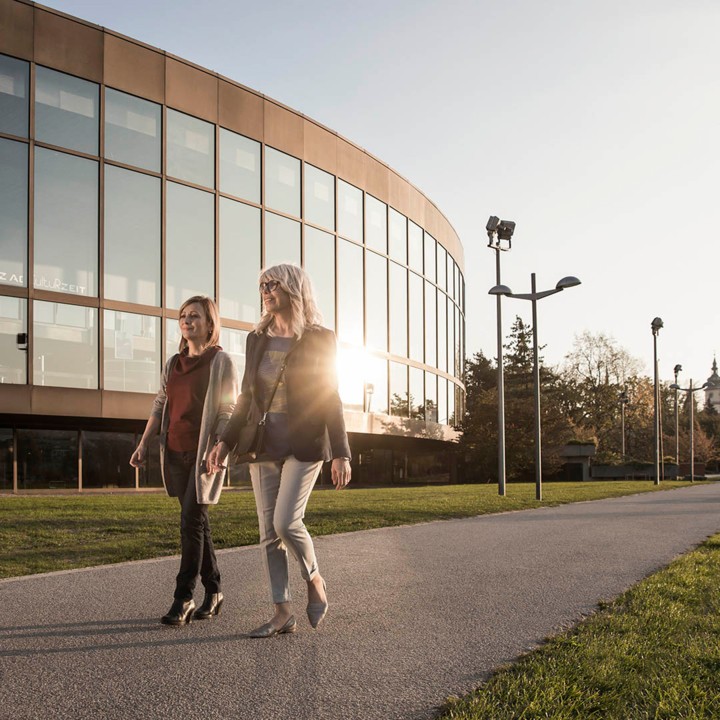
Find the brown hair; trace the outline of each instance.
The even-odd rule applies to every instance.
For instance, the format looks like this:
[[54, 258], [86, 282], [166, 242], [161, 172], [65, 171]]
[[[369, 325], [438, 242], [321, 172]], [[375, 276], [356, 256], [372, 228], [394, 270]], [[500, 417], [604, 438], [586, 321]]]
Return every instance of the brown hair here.
[[[206, 318], [209, 324], [209, 330], [206, 348], [218, 345], [221, 325], [218, 308], [214, 300], [206, 295], [197, 295], [189, 298], [182, 304], [178, 312], [178, 318], [187, 306], [194, 303], [201, 305], [205, 313]], [[179, 352], [182, 352], [187, 346], [187, 340], [181, 335], [179, 346]]]

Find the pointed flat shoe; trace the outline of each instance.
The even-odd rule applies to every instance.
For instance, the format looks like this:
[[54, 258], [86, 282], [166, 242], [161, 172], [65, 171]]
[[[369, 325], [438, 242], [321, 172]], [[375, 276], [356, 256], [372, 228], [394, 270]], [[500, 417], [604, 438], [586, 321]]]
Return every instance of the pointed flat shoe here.
[[[323, 602], [316, 602], [308, 603], [306, 610], [309, 621], [313, 628], [317, 628], [326, 615], [329, 607], [327, 599]], [[322, 581], [324, 590], [326, 591], [326, 586], [324, 578]]]
[[247, 637], [254, 638], [269, 638], [281, 634], [289, 634], [297, 632], [297, 623], [295, 617], [291, 616], [282, 627], [277, 628], [271, 623], [267, 623], [249, 632]]

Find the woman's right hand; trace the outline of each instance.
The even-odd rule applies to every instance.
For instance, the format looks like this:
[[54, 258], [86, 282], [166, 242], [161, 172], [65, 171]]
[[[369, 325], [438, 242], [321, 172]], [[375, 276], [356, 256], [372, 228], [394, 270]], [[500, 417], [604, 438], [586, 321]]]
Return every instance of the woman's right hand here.
[[147, 458], [147, 451], [145, 445], [141, 442], [136, 449], [131, 457], [129, 462], [132, 467], [138, 468], [144, 466]]
[[225, 460], [229, 452], [229, 448], [227, 444], [221, 441], [220, 440], [212, 449], [206, 459], [206, 464], [208, 468], [209, 472], [220, 472], [225, 466]]

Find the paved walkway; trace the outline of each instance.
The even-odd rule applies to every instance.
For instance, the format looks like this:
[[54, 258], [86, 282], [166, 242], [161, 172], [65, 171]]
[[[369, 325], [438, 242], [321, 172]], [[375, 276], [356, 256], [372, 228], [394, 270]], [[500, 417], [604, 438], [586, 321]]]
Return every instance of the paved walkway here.
[[[431, 718], [448, 695], [466, 693], [492, 670], [595, 609], [598, 600], [611, 598], [720, 530], [720, 483], [608, 500], [319, 538], [315, 545], [327, 580], [331, 609], [319, 631], [313, 631], [303, 616], [298, 634], [265, 640], [249, 640], [242, 633], [268, 619], [269, 609], [257, 547], [223, 551], [220, 555], [226, 601], [221, 617], [182, 628], [167, 628], [157, 622], [170, 603], [177, 557], [0, 581], [0, 718], [155, 720], [232, 718], [254, 720], [354, 720]], [[302, 581], [293, 572], [293, 590], [304, 607]]]

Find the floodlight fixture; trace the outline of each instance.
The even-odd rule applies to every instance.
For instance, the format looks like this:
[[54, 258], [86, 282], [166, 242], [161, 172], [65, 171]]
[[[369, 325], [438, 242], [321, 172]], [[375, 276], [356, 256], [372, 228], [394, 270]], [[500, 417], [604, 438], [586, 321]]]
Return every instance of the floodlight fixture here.
[[491, 216], [486, 225], [486, 229], [488, 236], [488, 246], [494, 249], [507, 251], [511, 248], [511, 240], [515, 229], [516, 223], [512, 221], [501, 220], [496, 216]]

